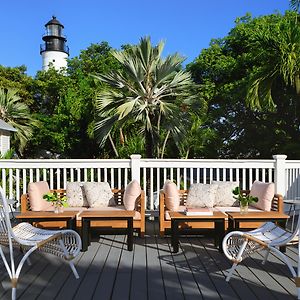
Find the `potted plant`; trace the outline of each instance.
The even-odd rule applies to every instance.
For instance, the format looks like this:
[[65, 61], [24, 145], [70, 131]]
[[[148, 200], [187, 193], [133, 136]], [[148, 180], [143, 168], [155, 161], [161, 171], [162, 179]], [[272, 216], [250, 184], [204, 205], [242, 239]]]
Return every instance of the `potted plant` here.
[[258, 198], [246, 193], [241, 190], [239, 186], [236, 187], [236, 188], [232, 190], [233, 196], [234, 194], [233, 198], [237, 199], [239, 201], [240, 205], [240, 210], [241, 214], [244, 214], [248, 212], [248, 205], [254, 202], [258, 202]]
[[58, 193], [55, 190], [54, 192], [50, 192], [44, 195], [43, 196], [44, 200], [45, 198], [47, 202], [52, 202], [52, 203], [54, 207], [54, 212], [56, 213], [63, 212], [63, 208], [68, 206], [67, 200], [66, 196], [62, 196]]

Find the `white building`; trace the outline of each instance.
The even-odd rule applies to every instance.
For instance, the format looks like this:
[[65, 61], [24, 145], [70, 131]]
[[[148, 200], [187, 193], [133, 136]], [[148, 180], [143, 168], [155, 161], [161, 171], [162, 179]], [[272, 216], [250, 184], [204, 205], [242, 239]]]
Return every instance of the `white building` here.
[[67, 67], [67, 59], [69, 55], [69, 49], [66, 43], [66, 38], [63, 34], [63, 30], [64, 26], [57, 20], [54, 15], [49, 22], [45, 24], [46, 32], [43, 37], [44, 44], [40, 44], [40, 53], [42, 56], [42, 69], [47, 71], [51, 65], [57, 70], [62, 68]]
[[12, 132], [16, 132], [17, 130], [13, 127], [7, 123], [0, 119], [0, 154], [2, 155], [6, 153], [10, 148], [10, 136]]

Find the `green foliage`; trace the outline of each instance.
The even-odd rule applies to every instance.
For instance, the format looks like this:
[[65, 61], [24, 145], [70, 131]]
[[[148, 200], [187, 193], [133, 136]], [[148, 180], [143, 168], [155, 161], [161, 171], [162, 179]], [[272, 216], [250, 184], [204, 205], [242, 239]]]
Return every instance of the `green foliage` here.
[[111, 89], [105, 89], [99, 92], [96, 99], [96, 108], [97, 116], [95, 127], [96, 137], [103, 148], [114, 127], [122, 128], [129, 122], [135, 121], [135, 125], [144, 136], [145, 140], [146, 152], [147, 157], [155, 157], [155, 148], [157, 157], [162, 148], [161, 133], [166, 129], [176, 141], [182, 132], [178, 120], [180, 116], [178, 107], [175, 102], [177, 100], [189, 99], [188, 89], [192, 87], [192, 83], [190, 74], [181, 70], [181, 64], [184, 59], [177, 54], [171, 55], [164, 59], [161, 57], [164, 45], [162, 41], [156, 46], [152, 46], [150, 38], [146, 37], [141, 39], [139, 44], [135, 46], [127, 47], [122, 51], [113, 51], [112, 54], [122, 66], [122, 71], [117, 70], [104, 74], [93, 75], [96, 79], [109, 85]]
[[232, 190], [233, 196], [234, 194], [233, 198], [239, 201], [242, 205], [243, 206], [248, 205], [254, 202], [258, 202], [258, 198], [253, 196], [249, 194], [245, 194], [240, 188], [238, 185], [236, 188]]
[[15, 150], [12, 148], [10, 149], [3, 154], [0, 154], [0, 159], [13, 159], [15, 156]]
[[93, 79], [83, 75], [91, 70], [101, 70], [113, 68], [113, 63], [109, 56], [110, 47], [105, 43], [98, 45], [91, 45], [87, 50], [83, 50], [79, 57], [69, 60], [68, 69], [68, 77], [64, 72], [60, 72], [51, 67], [48, 71], [42, 71], [38, 72], [33, 86], [35, 97], [34, 110], [36, 111], [37, 117], [43, 124], [43, 128], [36, 131], [32, 140], [30, 149], [27, 151], [27, 155], [34, 156], [42, 156], [74, 158], [90, 158], [99, 156], [99, 150], [93, 136], [94, 118], [94, 97], [95, 91], [100, 87], [95, 87]]
[[[267, 46], [262, 46], [261, 41], [257, 37], [268, 39], [277, 37], [278, 42], [274, 47], [281, 41], [281, 37], [288, 36], [291, 28], [290, 24], [295, 22], [295, 13], [288, 12], [284, 16], [277, 14], [253, 19], [250, 15], [236, 19], [236, 25], [227, 36], [222, 39], [212, 41], [209, 49], [204, 49], [198, 57], [186, 68], [191, 71], [194, 80], [200, 85], [200, 89], [208, 107], [207, 117], [200, 128], [210, 129], [211, 137], [205, 144], [203, 151], [203, 157], [242, 158], [269, 158], [275, 153], [285, 153], [291, 158], [299, 158], [300, 152], [296, 145], [300, 143], [299, 126], [300, 107], [297, 102], [299, 98], [296, 89], [290, 84], [292, 80], [288, 79], [289, 85], [279, 73], [273, 78], [271, 94], [275, 110], [251, 110], [245, 100], [252, 82], [266, 68], [273, 66], [273, 62], [278, 62], [278, 58], [273, 57], [272, 52]], [[270, 93], [266, 86], [259, 88], [260, 104], [262, 108], [273, 107], [269, 97]], [[266, 101], [261, 101], [264, 94]]]
[[54, 206], [61, 207], [68, 207], [67, 199], [66, 196], [62, 196], [58, 193], [55, 191], [53, 192], [48, 193], [44, 195], [43, 194], [43, 199], [44, 199], [48, 202], [54, 203], [53, 204]]
[[32, 116], [27, 105], [23, 102], [19, 95], [17, 90], [9, 88], [8, 89], [0, 88], [0, 118], [12, 126], [18, 131], [13, 134], [12, 140], [14, 145], [18, 145], [18, 151], [21, 155], [28, 141], [32, 137], [33, 128], [39, 124], [36, 121]]

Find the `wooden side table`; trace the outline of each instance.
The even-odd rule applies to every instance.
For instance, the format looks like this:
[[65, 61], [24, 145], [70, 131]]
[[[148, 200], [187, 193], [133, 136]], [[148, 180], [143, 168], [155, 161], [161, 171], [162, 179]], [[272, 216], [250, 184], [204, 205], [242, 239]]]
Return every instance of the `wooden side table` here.
[[127, 227], [126, 231], [127, 235], [127, 245], [128, 251], [133, 251], [133, 218], [136, 212], [132, 211], [83, 211], [80, 215], [82, 222], [82, 231], [81, 235], [82, 241], [82, 251], [87, 251], [88, 247], [90, 244], [90, 221], [96, 220], [107, 221], [109, 226], [109, 221], [116, 220], [127, 220]]
[[172, 211], [169, 213], [171, 220], [171, 242], [173, 249], [173, 253], [177, 253], [179, 249], [179, 237], [180, 233], [179, 224], [183, 222], [214, 222], [215, 228], [215, 246], [218, 246], [220, 252], [222, 249], [222, 241], [225, 234], [225, 220], [226, 216], [223, 212], [215, 211], [214, 210], [213, 215], [187, 216], [182, 212], [178, 212]]
[[263, 212], [249, 212], [245, 214], [241, 214], [240, 212], [225, 212], [228, 216], [228, 227], [229, 231], [236, 230], [240, 229], [240, 223], [243, 222], [260, 222], [273, 221], [283, 228], [285, 228], [286, 222], [286, 221], [289, 217], [288, 215], [275, 211], [267, 211]]
[[59, 213], [55, 213], [51, 211], [27, 211], [16, 216], [16, 220], [17, 219], [21, 221], [32, 223], [37, 222], [48, 221], [52, 222], [65, 221], [66, 223], [66, 227], [68, 228], [76, 231], [76, 217], [78, 213], [78, 211], [66, 211]]

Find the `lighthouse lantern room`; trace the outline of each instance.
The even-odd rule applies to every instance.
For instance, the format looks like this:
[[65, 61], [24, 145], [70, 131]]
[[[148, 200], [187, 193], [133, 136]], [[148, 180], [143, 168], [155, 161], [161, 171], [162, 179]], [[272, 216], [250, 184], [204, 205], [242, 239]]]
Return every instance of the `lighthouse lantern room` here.
[[66, 38], [63, 34], [63, 30], [64, 26], [57, 20], [54, 15], [49, 22], [45, 24], [46, 32], [42, 38], [45, 43], [40, 45], [40, 53], [42, 56], [42, 70], [48, 70], [52, 66], [58, 70], [67, 66], [67, 59], [69, 55], [69, 49], [66, 43]]

